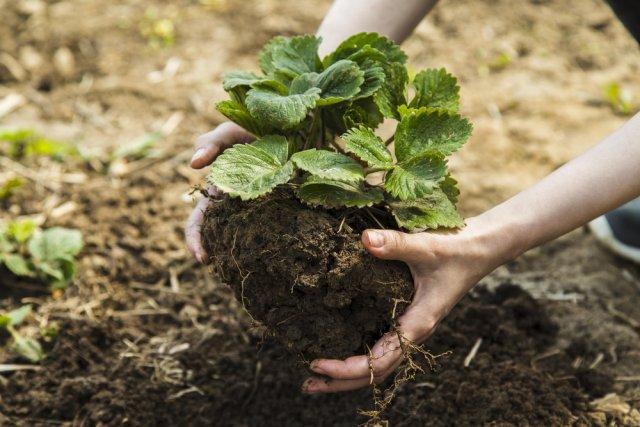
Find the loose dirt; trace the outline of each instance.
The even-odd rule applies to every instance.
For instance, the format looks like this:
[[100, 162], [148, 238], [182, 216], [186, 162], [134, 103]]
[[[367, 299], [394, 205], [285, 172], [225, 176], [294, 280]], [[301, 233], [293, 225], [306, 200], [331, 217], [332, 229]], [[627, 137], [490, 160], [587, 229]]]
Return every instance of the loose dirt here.
[[[202, 182], [204, 174], [187, 168], [194, 138], [222, 121], [211, 101], [223, 99], [220, 76], [230, 69], [252, 69], [258, 49], [274, 35], [313, 32], [331, 2], [321, 0], [241, 2], [221, 0], [136, 1], [44, 1], [0, 0], [0, 99], [11, 94], [24, 94], [27, 103], [0, 119], [0, 126], [33, 128], [53, 138], [77, 142], [100, 157], [156, 129], [176, 112], [184, 116], [175, 132], [158, 143], [159, 157], [128, 162], [124, 174], [107, 171], [103, 164], [77, 159], [62, 164], [44, 159], [24, 159], [23, 164], [42, 175], [1, 205], [0, 218], [41, 214], [71, 201], [67, 214], [46, 216], [46, 224], [81, 228], [87, 243], [79, 260], [77, 281], [56, 299], [48, 291], [0, 272], [0, 310], [5, 311], [30, 302], [36, 314], [25, 323], [25, 334], [56, 323], [60, 335], [45, 345], [47, 356], [40, 371], [5, 372], [0, 375], [0, 424], [27, 426], [75, 425], [354, 425], [365, 421], [356, 408], [371, 409], [371, 389], [331, 396], [304, 396], [298, 390], [307, 372], [294, 355], [252, 321], [227, 285], [213, 280], [208, 268], [196, 265], [184, 246], [183, 224], [193, 206], [188, 189]], [[453, 351], [436, 372], [422, 375], [400, 389], [386, 416], [393, 425], [568, 425], [638, 425], [640, 404], [640, 269], [601, 250], [592, 237], [579, 230], [503, 266], [481, 283], [486, 288], [462, 300], [427, 343], [433, 352]], [[451, 161], [462, 190], [461, 205], [466, 215], [476, 215], [529, 185], [617, 128], [626, 118], [614, 113], [603, 99], [602, 86], [614, 80], [640, 99], [640, 50], [601, 0], [493, 1], [443, 0], [405, 44], [413, 69], [445, 66], [460, 77], [464, 112], [476, 126], [472, 141]], [[150, 8], [175, 22], [175, 45], [161, 49], [151, 48], [138, 29]], [[74, 58], [73, 73], [55, 65], [56, 52], [65, 46]], [[9, 336], [0, 335], [0, 362], [24, 364], [8, 350]], [[26, 71], [22, 78], [9, 72], [6, 53]], [[467, 368], [462, 365], [479, 337], [483, 341]], [[163, 72], [172, 57], [181, 63], [175, 73]], [[41, 67], [32, 68], [34, 50], [41, 59]], [[608, 405], [596, 400], [615, 392]]]

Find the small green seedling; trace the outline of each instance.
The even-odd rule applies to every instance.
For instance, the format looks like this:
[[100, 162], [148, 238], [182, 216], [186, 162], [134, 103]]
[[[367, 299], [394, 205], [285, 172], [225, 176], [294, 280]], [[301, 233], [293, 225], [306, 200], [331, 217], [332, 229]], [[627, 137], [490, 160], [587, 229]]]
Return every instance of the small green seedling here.
[[0, 265], [4, 265], [8, 270], [17, 276], [33, 278], [51, 284], [53, 289], [64, 289], [76, 274], [75, 258], [83, 246], [82, 233], [77, 230], [55, 227], [41, 231], [31, 219], [12, 221], [0, 227]]
[[13, 177], [8, 179], [0, 181], [0, 201], [4, 200], [8, 198], [14, 194], [19, 188], [23, 186], [25, 182], [22, 178], [18, 177]]
[[613, 111], [618, 114], [625, 115], [631, 115], [633, 110], [632, 101], [632, 97], [630, 93], [622, 88], [620, 84], [616, 82], [612, 82], [604, 86], [604, 96]]
[[17, 159], [21, 159], [25, 157], [38, 156], [50, 157], [58, 161], [62, 161], [69, 156], [74, 156], [78, 154], [77, 148], [71, 144], [66, 142], [49, 139], [30, 129], [15, 129], [13, 130], [0, 130], [0, 152], [11, 158]]
[[[455, 206], [459, 192], [447, 166], [447, 157], [459, 149], [471, 135], [473, 125], [459, 114], [459, 88], [456, 78], [443, 69], [429, 69], [418, 72], [411, 82], [415, 92], [413, 99], [407, 99], [408, 76], [405, 53], [390, 40], [375, 33], [361, 33], [348, 38], [332, 53], [321, 59], [317, 53], [321, 38], [309, 35], [288, 38], [276, 37], [265, 46], [258, 57], [262, 75], [244, 71], [231, 72], [224, 77], [223, 84], [231, 99], [217, 103], [217, 110], [256, 136], [257, 141], [228, 148], [212, 165], [207, 181], [231, 196], [249, 200], [267, 194], [279, 185], [288, 184], [297, 188], [297, 196], [308, 205], [329, 208], [355, 207], [360, 208], [382, 203], [390, 209], [400, 227], [411, 230], [461, 227], [464, 223]], [[386, 117], [398, 121], [394, 136], [385, 141], [373, 132]], [[382, 182], [375, 183], [373, 173], [382, 174]]]
[[148, 8], [145, 13], [144, 17], [139, 25], [140, 34], [147, 40], [149, 45], [154, 48], [161, 48], [173, 46], [176, 38], [175, 30], [175, 26], [173, 22], [170, 18], [160, 16], [158, 10], [154, 8]]
[[118, 160], [128, 160], [128, 161], [157, 157], [161, 154], [161, 151], [155, 148], [158, 142], [162, 140], [165, 136], [162, 132], [158, 131], [150, 132], [120, 147], [114, 151], [111, 157], [111, 161]]
[[20, 325], [31, 312], [31, 305], [26, 305], [2, 315], [0, 315], [0, 328], [4, 329], [11, 334], [13, 341], [11, 348], [17, 354], [32, 362], [38, 362], [44, 357], [44, 353], [40, 344], [37, 339], [25, 337], [16, 330], [16, 326]]

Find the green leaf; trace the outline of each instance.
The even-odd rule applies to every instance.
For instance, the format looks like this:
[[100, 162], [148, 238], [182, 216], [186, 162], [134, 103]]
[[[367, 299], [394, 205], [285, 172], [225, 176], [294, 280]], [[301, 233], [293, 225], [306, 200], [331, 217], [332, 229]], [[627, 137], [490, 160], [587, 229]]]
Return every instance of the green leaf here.
[[38, 261], [35, 265], [38, 270], [45, 275], [48, 281], [55, 283], [60, 283], [65, 282], [65, 276], [64, 272], [59, 264], [62, 264], [57, 261], [50, 261], [52, 262], [44, 261]]
[[31, 305], [25, 305], [17, 309], [11, 311], [5, 314], [0, 315], [0, 328], [6, 328], [9, 326], [15, 326], [21, 324], [24, 320], [31, 312]]
[[314, 72], [305, 73], [298, 76], [292, 80], [290, 85], [289, 92], [290, 95], [298, 94], [302, 94], [308, 91], [309, 89], [316, 88], [319, 76], [319, 74]]
[[212, 165], [207, 181], [229, 195], [246, 200], [252, 199], [269, 192], [278, 185], [283, 184], [293, 177], [294, 169], [292, 162], [287, 161], [283, 153], [289, 151], [289, 145], [284, 137], [268, 137], [250, 144], [238, 144], [226, 150], [216, 159]]
[[317, 105], [329, 105], [351, 98], [360, 92], [360, 87], [364, 81], [364, 74], [355, 62], [347, 60], [341, 60], [331, 65], [318, 76], [317, 87], [321, 89], [321, 99]]
[[363, 32], [351, 36], [341, 43], [335, 51], [324, 58], [323, 63], [325, 67], [339, 60], [347, 58], [362, 49], [368, 46], [384, 54], [388, 62], [394, 62], [402, 64], [406, 62], [407, 58], [406, 54], [401, 50], [399, 46], [389, 39], [376, 33], [367, 33]]
[[383, 84], [386, 78], [384, 69], [384, 65], [388, 62], [385, 55], [378, 50], [367, 45], [361, 49], [349, 56], [347, 59], [357, 63], [360, 68], [364, 73], [364, 82], [361, 87], [361, 91], [356, 98], [365, 98], [374, 94]]
[[10, 254], [0, 255], [0, 264], [4, 264], [11, 272], [17, 276], [30, 277], [34, 276], [34, 272], [29, 264], [25, 258], [19, 254], [12, 253]]
[[149, 157], [155, 154], [157, 155], [158, 151], [153, 149], [164, 136], [162, 132], [155, 131], [157, 132], [150, 132], [116, 149], [112, 157], [116, 159], [124, 159], [135, 160]]
[[472, 128], [471, 122], [457, 114], [451, 114], [438, 110], [421, 108], [417, 110], [407, 110], [397, 127], [395, 135], [395, 153], [398, 160], [402, 161], [415, 156], [427, 150], [435, 150], [447, 155], [458, 150], [471, 136]]
[[460, 191], [457, 186], [457, 181], [449, 173], [445, 178], [440, 184], [441, 189], [453, 204], [455, 204], [458, 202], [458, 198], [460, 194]]
[[0, 255], [11, 252], [17, 249], [15, 243], [10, 241], [8, 237], [5, 233], [6, 233], [6, 230], [0, 229]]
[[233, 71], [224, 75], [223, 82], [223, 87], [225, 91], [229, 92], [232, 98], [233, 99], [243, 104], [246, 97], [246, 93], [252, 88], [259, 88], [273, 90], [283, 95], [288, 94], [288, 89], [285, 84], [273, 78], [268, 78], [262, 77], [250, 72], [244, 71]]
[[457, 79], [443, 68], [440, 69], [429, 69], [422, 71], [416, 75], [413, 82], [416, 92], [415, 97], [408, 106], [414, 108], [425, 107], [442, 109], [455, 114], [459, 108], [459, 87], [457, 83]]
[[321, 70], [322, 65], [317, 53], [321, 38], [310, 35], [289, 38], [280, 36], [276, 37], [266, 44], [259, 55], [259, 61], [262, 71], [267, 75], [277, 71], [293, 79], [297, 76], [309, 72], [316, 72]]
[[40, 344], [36, 339], [24, 337], [17, 332], [14, 331], [12, 334], [14, 341], [12, 346], [12, 350], [19, 355], [23, 357], [32, 362], [38, 362], [43, 359], [44, 353]]
[[289, 158], [292, 151], [293, 151], [291, 145], [284, 136], [278, 135], [267, 135], [255, 141], [251, 145], [273, 155], [281, 165], [284, 165]]
[[57, 160], [62, 160], [69, 155], [78, 155], [78, 150], [74, 145], [66, 142], [53, 140], [46, 138], [30, 129], [17, 129], [13, 130], [0, 130], [0, 141], [4, 141], [9, 143], [9, 149], [7, 152], [8, 156], [14, 158], [21, 158], [27, 156], [47, 156]]
[[371, 61], [375, 63], [384, 63], [388, 62], [385, 54], [379, 50], [374, 48], [369, 45], [364, 46], [347, 57], [346, 59], [353, 61], [360, 65], [367, 61]]
[[6, 199], [16, 192], [16, 190], [24, 185], [25, 181], [18, 177], [14, 177], [0, 183], [0, 201]]
[[237, 70], [225, 74], [223, 78], [223, 89], [226, 91], [230, 91], [240, 86], [251, 87], [251, 85], [264, 79], [263, 78], [251, 72], [239, 70]]
[[21, 324], [28, 315], [31, 314], [31, 305], [24, 305], [17, 309], [11, 311], [7, 313], [0, 316], [0, 327], [15, 326]]
[[464, 221], [456, 209], [454, 205], [441, 190], [435, 190], [434, 192], [423, 198], [411, 201], [401, 201], [397, 200], [389, 202], [392, 212], [399, 226], [412, 231], [428, 229], [449, 228], [456, 228], [464, 226]]
[[21, 244], [27, 241], [33, 234], [37, 227], [36, 223], [30, 219], [24, 219], [22, 220], [15, 220], [8, 223], [6, 227], [5, 232], [6, 236], [18, 243]]
[[398, 107], [406, 103], [406, 86], [408, 82], [408, 74], [405, 65], [395, 62], [384, 65], [385, 76], [385, 80], [382, 86], [374, 95], [375, 102], [382, 113], [385, 117], [399, 119]]
[[236, 100], [226, 100], [216, 104], [216, 108], [220, 113], [252, 134], [257, 136], [261, 136], [266, 134], [271, 133], [272, 129], [268, 124], [264, 124], [253, 118], [246, 107]]
[[403, 200], [413, 200], [422, 197], [431, 193], [438, 187], [438, 183], [443, 180], [446, 173], [446, 162], [444, 158], [440, 153], [433, 151], [428, 151], [397, 164], [387, 173], [384, 184], [385, 188], [390, 194]]
[[342, 117], [343, 127], [338, 133], [342, 133], [348, 129], [360, 126], [361, 125], [372, 128], [376, 128], [384, 119], [384, 117], [375, 103], [371, 98], [366, 98], [364, 99], [359, 99], [354, 102], [347, 108]]
[[342, 154], [323, 150], [310, 149], [293, 154], [291, 159], [297, 167], [321, 178], [330, 179], [348, 182], [356, 182], [364, 180], [364, 171], [361, 165], [356, 161], [350, 157]]
[[55, 281], [52, 285], [53, 289], [62, 289], [66, 288], [66, 285], [72, 281], [75, 276], [76, 272], [76, 264], [74, 260], [65, 260], [61, 260], [58, 262], [60, 270], [64, 279]]
[[378, 91], [384, 84], [386, 77], [384, 70], [382, 66], [373, 61], [368, 60], [360, 64], [360, 68], [363, 72], [364, 81], [360, 88], [360, 93], [357, 94], [356, 99], [369, 97]]
[[301, 185], [298, 191], [299, 197], [305, 202], [313, 206], [322, 206], [330, 208], [349, 207], [358, 207], [360, 208], [378, 203], [383, 200], [383, 193], [381, 189], [375, 187], [370, 189], [365, 189], [363, 183], [355, 184], [316, 177], [312, 175]]
[[83, 242], [82, 233], [78, 230], [59, 227], [53, 227], [33, 236], [28, 245], [29, 252], [37, 263], [42, 262], [64, 260], [72, 260], [81, 250], [83, 246]]
[[252, 117], [253, 117], [261, 123], [267, 124], [278, 129], [288, 130], [293, 128], [301, 122], [306, 116], [309, 110], [313, 108], [319, 98], [320, 89], [316, 88], [311, 88], [302, 94], [296, 94], [285, 96], [279, 94], [275, 92], [262, 89], [253, 89], [248, 92], [246, 100], [247, 107]]
[[358, 128], [353, 128], [340, 137], [346, 141], [346, 150], [353, 153], [359, 158], [366, 162], [370, 166], [375, 168], [388, 169], [393, 168], [393, 159], [390, 152], [387, 149], [382, 139], [377, 136], [372, 129], [362, 126]]
[[303, 93], [314, 87], [321, 89], [320, 98], [315, 105], [320, 106], [324, 106], [334, 104], [352, 98], [360, 92], [360, 87], [364, 81], [364, 73], [355, 62], [345, 60], [341, 60], [329, 67], [321, 73], [305, 73], [295, 78], [292, 82], [290, 88], [290, 94]]

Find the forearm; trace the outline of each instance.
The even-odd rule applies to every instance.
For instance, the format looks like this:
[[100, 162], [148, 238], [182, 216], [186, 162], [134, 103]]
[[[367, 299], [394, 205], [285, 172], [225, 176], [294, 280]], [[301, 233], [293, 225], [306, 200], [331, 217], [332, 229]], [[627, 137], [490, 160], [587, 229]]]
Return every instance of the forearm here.
[[470, 220], [476, 229], [482, 229], [485, 236], [496, 236], [491, 240], [492, 250], [499, 254], [499, 263], [507, 261], [530, 249], [560, 236], [640, 195], [640, 113], [622, 127], [587, 152], [569, 162], [549, 175], [537, 184], [481, 215]]
[[403, 42], [411, 33], [421, 20], [431, 9], [438, 0], [336, 0], [322, 22], [317, 32], [323, 39], [320, 49], [321, 57], [332, 51], [344, 40], [354, 34], [361, 32], [376, 32], [385, 35], [398, 43]]

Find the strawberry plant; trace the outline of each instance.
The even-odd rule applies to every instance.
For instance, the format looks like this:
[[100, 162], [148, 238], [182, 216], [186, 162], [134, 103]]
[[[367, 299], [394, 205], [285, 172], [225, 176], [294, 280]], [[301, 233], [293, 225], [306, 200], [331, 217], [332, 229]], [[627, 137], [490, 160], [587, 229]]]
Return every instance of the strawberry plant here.
[[75, 274], [75, 258], [82, 248], [83, 244], [81, 232], [77, 230], [55, 227], [44, 230], [40, 230], [34, 222], [28, 219], [12, 221], [0, 227], [0, 266], [4, 265], [10, 272], [17, 276], [32, 278], [51, 284], [54, 289], [64, 288], [73, 278]]
[[[405, 53], [390, 40], [375, 33], [361, 33], [348, 38], [332, 53], [322, 59], [317, 55], [321, 38], [313, 36], [275, 37], [259, 53], [260, 75], [245, 71], [230, 72], [224, 77], [223, 84], [231, 99], [217, 103], [217, 110], [256, 136], [256, 142], [229, 148], [213, 162], [207, 181], [225, 193], [246, 200], [258, 198], [285, 184], [296, 187], [297, 196], [308, 205], [329, 208], [353, 207], [361, 208], [384, 203], [390, 210], [400, 227], [410, 230], [460, 227], [464, 222], [455, 207], [459, 192], [447, 166], [447, 157], [459, 149], [471, 135], [473, 125], [459, 114], [459, 88], [456, 78], [443, 69], [428, 69], [420, 72], [409, 82]], [[384, 142], [374, 131], [385, 118], [394, 119], [398, 122], [393, 137]], [[412, 87], [413, 96], [408, 96], [408, 86]], [[383, 177], [376, 181], [374, 172]]]

